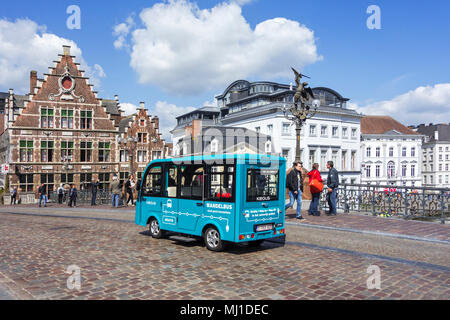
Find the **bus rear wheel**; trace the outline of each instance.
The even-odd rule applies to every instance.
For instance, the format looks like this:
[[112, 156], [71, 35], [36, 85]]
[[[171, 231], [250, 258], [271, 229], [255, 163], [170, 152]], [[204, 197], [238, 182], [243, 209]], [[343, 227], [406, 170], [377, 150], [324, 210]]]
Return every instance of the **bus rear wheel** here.
[[158, 223], [157, 219], [153, 218], [150, 221], [149, 225], [149, 229], [150, 233], [153, 238], [158, 239], [162, 238], [164, 235], [164, 231], [160, 229], [159, 223]]
[[222, 251], [225, 247], [225, 245], [221, 238], [219, 231], [215, 228], [214, 227], [210, 227], [205, 231], [204, 238], [205, 244], [208, 250], [216, 252]]

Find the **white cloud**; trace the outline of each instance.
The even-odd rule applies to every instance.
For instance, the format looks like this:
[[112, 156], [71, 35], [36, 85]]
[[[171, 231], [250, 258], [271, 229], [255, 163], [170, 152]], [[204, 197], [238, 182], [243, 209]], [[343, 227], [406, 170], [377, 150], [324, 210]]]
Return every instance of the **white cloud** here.
[[130, 32], [127, 24], [116, 26], [117, 32], [116, 49], [126, 46], [124, 34], [131, 34], [131, 58], [130, 65], [137, 72], [140, 83], [160, 86], [166, 91], [183, 95], [189, 94], [193, 95], [211, 90], [217, 90], [240, 78], [259, 77], [266, 79], [274, 79], [280, 77], [292, 77], [291, 65], [298, 70], [321, 59], [317, 52], [313, 31], [298, 22], [282, 18], [269, 19], [258, 24], [253, 30], [242, 14], [241, 6], [235, 2], [221, 3], [210, 9], [199, 9], [197, 5], [184, 0], [171, 0], [143, 10], [139, 16], [143, 26]]
[[[191, 107], [182, 107], [171, 104], [165, 101], [158, 101], [153, 108], [147, 111], [152, 117], [157, 116], [159, 117], [159, 129], [163, 136], [166, 141], [171, 141], [171, 136], [170, 131], [175, 128], [176, 124], [176, 117], [194, 110], [197, 108]], [[120, 103], [120, 109], [124, 111], [124, 115], [127, 116], [136, 113], [139, 107], [137, 105], [130, 103]]]
[[106, 74], [101, 66], [97, 64], [94, 64], [94, 72], [99, 76], [97, 77], [105, 78], [106, 76]]
[[161, 134], [162, 132], [163, 138], [167, 141], [171, 141], [171, 136], [170, 131], [175, 128], [177, 122], [176, 117], [181, 115], [192, 111], [196, 109], [196, 108], [190, 106], [186, 107], [177, 106], [169, 103], [165, 101], [158, 101], [155, 106], [150, 112], [153, 116], [157, 115], [159, 117], [160, 129]]
[[133, 114], [137, 112], [138, 106], [131, 103], [120, 103], [120, 108], [123, 112], [124, 110], [124, 115], [127, 116]]
[[14, 22], [4, 19], [0, 19], [0, 86], [7, 88], [14, 88], [19, 93], [28, 93], [29, 89], [29, 75], [31, 70], [37, 70], [41, 78], [43, 73], [48, 73], [48, 67], [53, 66], [53, 61], [58, 59], [58, 54], [62, 53], [62, 45], [71, 45], [71, 54], [76, 56], [82, 70], [85, 70], [87, 77], [90, 77], [90, 82], [96, 86], [100, 86], [100, 78], [105, 77], [106, 75], [100, 65], [96, 65], [92, 68], [83, 59], [81, 50], [74, 41], [46, 32], [46, 27], [28, 19], [18, 19]]
[[114, 30], [113, 35], [117, 37], [113, 44], [116, 49], [129, 48], [129, 46], [126, 42], [126, 38], [135, 24], [132, 16], [131, 16], [127, 18], [126, 22], [122, 23], [119, 24], [114, 27]]
[[388, 115], [406, 125], [416, 125], [422, 123], [450, 123], [450, 83], [444, 83], [431, 86], [422, 86], [389, 100], [376, 102], [363, 106], [359, 106], [356, 104], [352, 104], [352, 107], [357, 109], [357, 111], [367, 115]]

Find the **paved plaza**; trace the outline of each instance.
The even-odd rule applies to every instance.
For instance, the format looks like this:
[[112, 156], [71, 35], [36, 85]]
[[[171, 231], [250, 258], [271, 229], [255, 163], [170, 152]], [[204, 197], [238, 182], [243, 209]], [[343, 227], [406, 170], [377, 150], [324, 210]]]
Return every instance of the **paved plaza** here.
[[[53, 206], [38, 208], [30, 206], [5, 206], [0, 209], [0, 299], [131, 299], [254, 300], [267, 299], [286, 300], [309, 299], [450, 299], [450, 226], [441, 224], [346, 214], [336, 216], [307, 217], [301, 222], [293, 218], [294, 212], [287, 213], [287, 235], [285, 240], [266, 242], [258, 249], [242, 245], [230, 245], [224, 252], [214, 253], [207, 250], [201, 242], [185, 243], [167, 239], [157, 240], [150, 237], [146, 228], [135, 225], [133, 208], [86, 207], [72, 208]], [[68, 279], [73, 275], [67, 272], [70, 266], [80, 268], [80, 290], [68, 288]], [[380, 288], [368, 289], [371, 265], [380, 269]]]

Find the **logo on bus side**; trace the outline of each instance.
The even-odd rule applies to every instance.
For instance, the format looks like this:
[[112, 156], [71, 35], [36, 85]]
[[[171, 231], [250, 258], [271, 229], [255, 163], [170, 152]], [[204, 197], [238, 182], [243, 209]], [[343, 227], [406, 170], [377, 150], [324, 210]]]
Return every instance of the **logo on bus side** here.
[[276, 208], [270, 208], [266, 209], [255, 209], [245, 210], [243, 213], [244, 217], [246, 218], [247, 222], [270, 221], [279, 218], [280, 211]]
[[212, 203], [208, 203], [206, 204], [207, 208], [222, 209], [227, 210], [231, 210], [233, 209], [233, 205], [232, 204], [228, 204]]

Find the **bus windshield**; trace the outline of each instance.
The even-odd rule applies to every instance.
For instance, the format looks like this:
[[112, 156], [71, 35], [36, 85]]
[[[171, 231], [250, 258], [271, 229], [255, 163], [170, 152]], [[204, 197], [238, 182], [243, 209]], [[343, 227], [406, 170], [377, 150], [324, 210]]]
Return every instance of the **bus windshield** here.
[[263, 168], [259, 169], [247, 169], [247, 202], [268, 201], [278, 200], [278, 192], [279, 170], [275, 169], [266, 169]]

